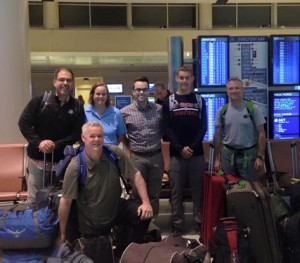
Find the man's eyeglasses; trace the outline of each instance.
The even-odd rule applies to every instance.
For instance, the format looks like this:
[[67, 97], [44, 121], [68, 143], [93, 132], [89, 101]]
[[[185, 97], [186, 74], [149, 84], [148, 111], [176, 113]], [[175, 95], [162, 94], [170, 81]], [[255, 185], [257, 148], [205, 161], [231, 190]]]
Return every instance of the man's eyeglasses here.
[[69, 83], [73, 82], [73, 79], [65, 78], [60, 78], [56, 79], [56, 80], [62, 83], [66, 82]]
[[147, 88], [138, 88], [133, 90], [139, 93], [141, 93], [143, 90], [143, 93], [148, 92], [149, 89]]

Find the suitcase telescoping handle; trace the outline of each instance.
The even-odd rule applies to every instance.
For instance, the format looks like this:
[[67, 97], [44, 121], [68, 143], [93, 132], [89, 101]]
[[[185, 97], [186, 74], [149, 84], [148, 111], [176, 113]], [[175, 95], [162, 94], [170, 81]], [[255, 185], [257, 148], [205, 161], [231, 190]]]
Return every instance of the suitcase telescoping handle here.
[[297, 164], [297, 146], [296, 142], [292, 142], [291, 144], [291, 148], [292, 162], [292, 178], [296, 178], [297, 176], [298, 169]]
[[[47, 187], [46, 186], [45, 184], [46, 180], [46, 167], [47, 169], [46, 165], [47, 161], [46, 155], [47, 157], [47, 153], [44, 153], [43, 168], [43, 188]], [[51, 164], [50, 185], [52, 185], [54, 168], [54, 151], [52, 151], [51, 156]]]
[[215, 149], [213, 144], [211, 143], [210, 142], [209, 151], [209, 156], [208, 169], [208, 173], [211, 177], [213, 175], [214, 159], [214, 153]]
[[267, 144], [267, 150], [269, 161], [270, 168], [273, 182], [273, 185], [277, 188], [279, 188], [276, 176], [276, 171], [273, 157], [272, 152], [271, 142], [268, 139]]

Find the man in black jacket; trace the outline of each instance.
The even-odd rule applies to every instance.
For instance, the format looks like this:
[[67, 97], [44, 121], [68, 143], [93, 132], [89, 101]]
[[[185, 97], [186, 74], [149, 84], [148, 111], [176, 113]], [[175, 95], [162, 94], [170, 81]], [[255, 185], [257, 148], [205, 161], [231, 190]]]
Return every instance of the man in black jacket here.
[[[63, 152], [66, 145], [75, 143], [80, 140], [81, 128], [85, 121], [85, 115], [83, 107], [76, 99], [71, 96], [74, 86], [74, 74], [69, 68], [60, 68], [55, 71], [53, 83], [55, 90], [40, 96], [31, 99], [21, 114], [18, 124], [21, 132], [29, 144], [27, 149], [29, 158], [28, 165], [29, 174], [28, 187], [28, 204], [34, 207], [36, 192], [44, 186], [43, 181], [47, 185], [50, 179], [50, 172], [52, 169], [52, 154], [53, 152], [54, 164], [64, 157]], [[46, 156], [46, 178], [43, 178], [44, 161], [44, 153]]]

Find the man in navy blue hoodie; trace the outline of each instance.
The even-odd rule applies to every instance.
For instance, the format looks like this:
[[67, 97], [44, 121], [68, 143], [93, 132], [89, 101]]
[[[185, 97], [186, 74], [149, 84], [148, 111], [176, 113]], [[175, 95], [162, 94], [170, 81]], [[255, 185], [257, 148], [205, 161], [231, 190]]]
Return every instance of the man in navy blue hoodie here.
[[203, 176], [205, 165], [204, 153], [202, 143], [204, 137], [207, 129], [207, 121], [205, 100], [201, 97], [197, 97], [192, 88], [194, 78], [191, 69], [184, 66], [177, 71], [176, 80], [179, 85], [178, 89], [175, 94], [168, 99], [164, 101], [163, 108], [163, 117], [165, 125], [165, 134], [170, 143], [170, 166], [169, 170], [171, 193], [172, 229], [172, 234], [177, 235], [182, 234], [183, 220], [184, 216], [183, 199], [183, 191], [188, 180], [192, 192], [193, 210], [193, 216], [195, 229], [200, 232], [201, 223]]

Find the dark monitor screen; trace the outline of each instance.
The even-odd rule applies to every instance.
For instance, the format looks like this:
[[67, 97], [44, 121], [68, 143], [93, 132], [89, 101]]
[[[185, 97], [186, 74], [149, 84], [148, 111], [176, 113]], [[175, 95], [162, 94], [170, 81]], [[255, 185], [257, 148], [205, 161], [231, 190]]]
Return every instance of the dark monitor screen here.
[[207, 131], [204, 138], [204, 141], [212, 141], [215, 131], [215, 121], [218, 109], [228, 102], [228, 100], [226, 92], [213, 92], [209, 93], [200, 93], [203, 98], [204, 98], [206, 103], [207, 119]]
[[198, 58], [197, 60], [199, 64], [198, 67], [198, 88], [205, 87], [211, 87], [215, 86], [219, 87], [222, 86], [226, 86], [226, 83], [229, 77], [229, 36], [199, 36], [197, 40], [198, 46]]
[[300, 137], [300, 128], [299, 124], [300, 110], [300, 91], [270, 91], [269, 96], [269, 114], [270, 118], [269, 129], [269, 137], [272, 139], [295, 139]]
[[300, 48], [299, 44], [300, 40], [300, 35], [270, 35], [270, 42], [270, 78], [269, 83], [271, 86], [282, 85], [300, 85]]

